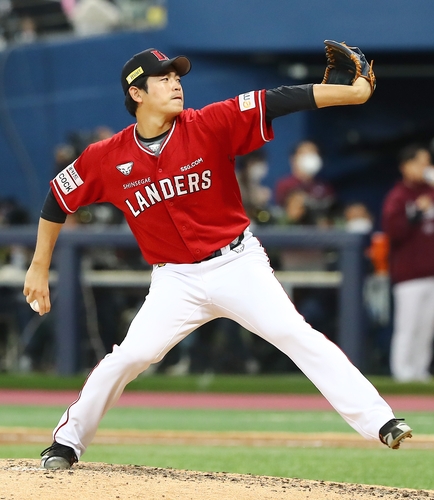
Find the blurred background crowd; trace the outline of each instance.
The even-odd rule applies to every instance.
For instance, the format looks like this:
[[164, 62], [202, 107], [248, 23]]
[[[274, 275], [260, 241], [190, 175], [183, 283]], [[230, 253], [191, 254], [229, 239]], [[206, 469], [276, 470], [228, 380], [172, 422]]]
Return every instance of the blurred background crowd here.
[[129, 29], [151, 29], [162, 28], [167, 23], [166, 0], [0, 0], [0, 48], [4, 48], [9, 44], [31, 43], [37, 40], [55, 37], [59, 38], [66, 35], [83, 36], [95, 35]]
[[[307, 226], [324, 232], [330, 229], [365, 235], [364, 262], [364, 308], [366, 315], [366, 342], [369, 347], [367, 372], [392, 376], [399, 382], [430, 380], [433, 372], [432, 353], [434, 333], [434, 260], [429, 250], [434, 250], [434, 127], [413, 127], [380, 144], [360, 140], [359, 133], [345, 128], [345, 119], [335, 124], [335, 133], [342, 134], [344, 146], [331, 150], [327, 139], [331, 132], [325, 124], [333, 115], [326, 115], [312, 127], [299, 127], [293, 137], [276, 152], [266, 147], [236, 159], [236, 169], [243, 201], [253, 229], [264, 226], [292, 229]], [[64, 0], [59, 1], [0, 0], [0, 50], [7, 52], [19, 46], [63, 40], [67, 37], [88, 37], [129, 31], [144, 32], [166, 29], [171, 3], [164, 0]], [[203, 326], [178, 345], [154, 368], [154, 372], [181, 375], [189, 373], [284, 373], [298, 370], [289, 359], [272, 346], [230, 321], [221, 319]], [[55, 363], [53, 322], [51, 314], [40, 319], [27, 306], [19, 288], [2, 284], [1, 278], [14, 270], [25, 272], [31, 257], [31, 249], [13, 245], [0, 248], [0, 370], [52, 371]], [[86, 370], [122, 340], [127, 326], [140, 305], [146, 292], [142, 287], [93, 287], [83, 284], [80, 307], [81, 349], [81, 369]], [[50, 164], [44, 174], [47, 181], [72, 162], [90, 143], [112, 136], [118, 128], [95, 116], [86, 126], [69, 128], [50, 150]], [[297, 308], [310, 324], [333, 340], [337, 334], [337, 303], [339, 299], [336, 287], [301, 286], [290, 291]], [[339, 269], [339, 256], [335, 249], [302, 248], [269, 249], [268, 253], [274, 269], [281, 271], [335, 271]], [[135, 248], [85, 248], [81, 262], [82, 270], [145, 271], [151, 269]], [[112, 206], [103, 204], [83, 208], [66, 219], [69, 231], [86, 225], [100, 231], [108, 227], [125, 227], [122, 214]], [[0, 228], [36, 224], [40, 209], [3, 190], [0, 184]], [[378, 159], [371, 161], [374, 148], [387, 155], [386, 175], [378, 171]], [[338, 168], [343, 172], [349, 147], [357, 160], [349, 159], [350, 174], [335, 175]], [[5, 131], [7, 127], [7, 107], [3, 106], [0, 111]], [[295, 85], [309, 76], [304, 74], [290, 81]], [[16, 136], [5, 134], [14, 143]], [[374, 184], [377, 175], [381, 189]]]

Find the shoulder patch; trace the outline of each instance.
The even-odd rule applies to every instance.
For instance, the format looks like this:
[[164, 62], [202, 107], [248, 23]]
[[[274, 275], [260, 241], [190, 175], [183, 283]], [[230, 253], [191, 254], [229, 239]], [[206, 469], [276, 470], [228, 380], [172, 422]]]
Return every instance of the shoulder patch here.
[[247, 93], [239, 95], [239, 106], [241, 111], [246, 111], [250, 109], [252, 109], [256, 107], [255, 97], [255, 93], [256, 92], [252, 91]]
[[83, 181], [77, 172], [74, 167], [74, 163], [73, 163], [67, 167], [58, 174], [55, 178], [56, 181], [63, 193], [66, 195], [75, 190], [79, 186], [83, 184]]

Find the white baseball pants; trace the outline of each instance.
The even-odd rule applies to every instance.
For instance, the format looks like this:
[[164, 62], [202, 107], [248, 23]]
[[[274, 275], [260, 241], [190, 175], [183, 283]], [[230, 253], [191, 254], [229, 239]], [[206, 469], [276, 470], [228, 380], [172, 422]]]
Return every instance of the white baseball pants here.
[[427, 277], [399, 283], [393, 286], [394, 302], [394, 329], [391, 342], [390, 363], [392, 376], [398, 381], [402, 382], [419, 381], [427, 381], [430, 377], [430, 364], [432, 359], [434, 334], [434, 277]]
[[268, 341], [290, 357], [348, 423], [366, 439], [378, 440], [379, 429], [394, 416], [391, 409], [372, 385], [348, 359], [340, 349], [319, 332], [311, 328], [297, 311], [273, 273], [265, 251], [248, 229], [240, 246], [224, 255], [196, 264], [168, 264], [162, 267], [154, 266], [150, 290], [143, 305], [132, 322], [124, 341], [102, 360], [90, 374], [77, 400], [67, 409], [54, 432], [56, 442], [72, 447], [79, 458], [90, 444], [105, 413], [116, 404], [126, 385], [152, 364], [161, 360], [167, 352], [200, 325], [217, 317], [228, 317]]

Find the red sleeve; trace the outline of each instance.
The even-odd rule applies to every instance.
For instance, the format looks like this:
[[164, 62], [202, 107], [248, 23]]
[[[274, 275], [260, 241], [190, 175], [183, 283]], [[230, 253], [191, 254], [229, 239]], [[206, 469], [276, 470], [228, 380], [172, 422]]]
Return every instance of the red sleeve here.
[[265, 117], [265, 91], [253, 91], [240, 95], [235, 98], [220, 102], [211, 104], [199, 111], [199, 120], [208, 128], [212, 131], [217, 141], [220, 141], [224, 147], [229, 147], [229, 152], [232, 156], [243, 155], [259, 148], [274, 138], [274, 135], [271, 124], [266, 122]]
[[61, 208], [67, 213], [74, 213], [79, 207], [103, 201], [103, 179], [101, 174], [100, 147], [97, 142], [90, 146], [80, 155], [78, 159], [61, 171], [50, 183], [53, 192]]

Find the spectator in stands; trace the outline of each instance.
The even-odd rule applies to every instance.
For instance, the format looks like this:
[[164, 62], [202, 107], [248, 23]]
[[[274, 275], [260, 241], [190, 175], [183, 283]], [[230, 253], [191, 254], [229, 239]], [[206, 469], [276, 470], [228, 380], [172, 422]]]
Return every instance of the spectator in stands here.
[[373, 229], [373, 216], [366, 205], [361, 202], [353, 202], [348, 204], [344, 208], [344, 212], [345, 230], [349, 232], [365, 234], [370, 234]]
[[434, 328], [434, 187], [427, 184], [424, 177], [425, 169], [433, 163], [428, 149], [418, 145], [410, 145], [401, 151], [399, 158], [399, 168], [403, 179], [397, 183], [385, 198], [382, 217], [383, 227], [390, 240], [390, 272], [395, 303], [394, 326], [391, 344], [390, 362], [392, 375], [398, 382], [425, 381], [431, 378], [430, 367], [433, 351]]
[[74, 5], [66, 4], [64, 8], [67, 13], [77, 35], [84, 36], [96, 35], [110, 32], [120, 27], [122, 22], [122, 17], [120, 9], [114, 3], [109, 0], [76, 0]]
[[[281, 216], [277, 221], [280, 225], [289, 226], [303, 226], [324, 227], [324, 220], [323, 215], [319, 216], [311, 202], [309, 193], [301, 187], [295, 187], [288, 191], [283, 207], [283, 212]], [[280, 256], [280, 264], [275, 267], [285, 270], [304, 271], [325, 271], [329, 266], [329, 262], [328, 253], [321, 249], [311, 248], [312, 249], [302, 248], [285, 248], [279, 252]]]
[[13, 38], [13, 42], [20, 44], [28, 44], [32, 43], [36, 41], [38, 37], [37, 29], [35, 21], [32, 17], [28, 16], [24, 16], [18, 19], [18, 23], [17, 30]]
[[282, 222], [289, 225], [304, 225], [311, 226], [316, 224], [315, 215], [308, 202], [308, 194], [302, 189], [295, 189], [288, 193], [285, 201]]
[[269, 168], [267, 157], [263, 149], [260, 149], [239, 158], [237, 162], [237, 176], [241, 192], [243, 204], [247, 214], [253, 224], [262, 224], [271, 222], [272, 218], [270, 204], [272, 196], [272, 190], [262, 183], [268, 172]]
[[316, 224], [325, 225], [330, 225], [331, 221], [331, 215], [335, 202], [335, 195], [334, 190], [330, 184], [317, 178], [317, 175], [323, 166], [323, 162], [318, 145], [312, 141], [304, 140], [297, 144], [288, 156], [288, 160], [291, 170], [291, 174], [278, 180], [275, 189], [275, 198], [276, 202], [279, 206], [284, 207], [288, 199], [288, 195], [295, 190], [305, 192], [305, 203], [316, 220]]
[[[54, 35], [70, 31], [71, 27], [66, 17], [59, 1], [45, 0], [35, 0], [31, 1], [15, 0], [4, 0], [0, 3], [9, 4], [9, 9], [5, 21], [5, 25], [6, 37], [9, 42], [27, 43], [32, 42], [38, 38], [52, 34]], [[0, 11], [6, 9], [2, 9], [0, 4]]]

